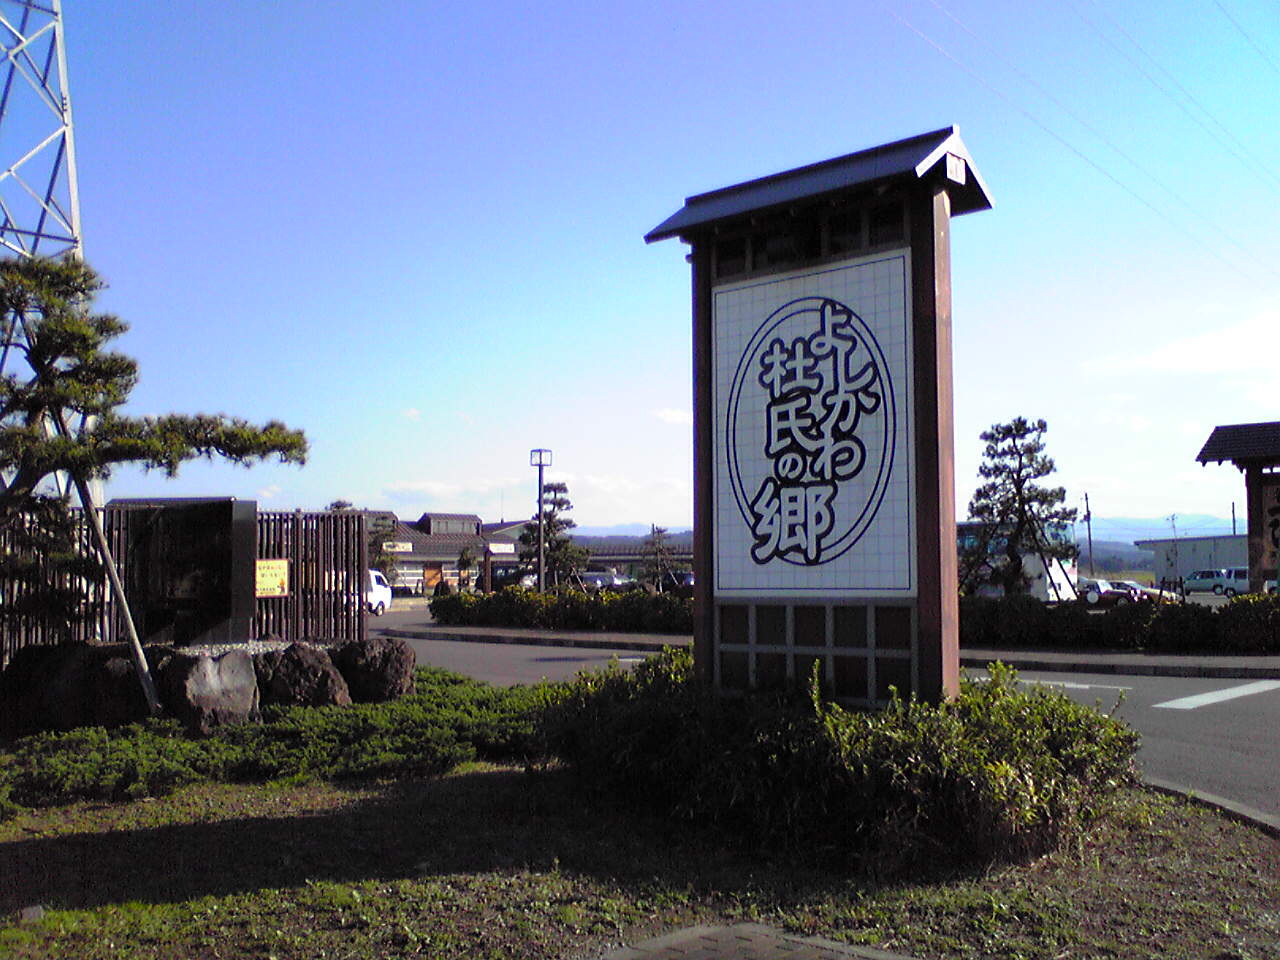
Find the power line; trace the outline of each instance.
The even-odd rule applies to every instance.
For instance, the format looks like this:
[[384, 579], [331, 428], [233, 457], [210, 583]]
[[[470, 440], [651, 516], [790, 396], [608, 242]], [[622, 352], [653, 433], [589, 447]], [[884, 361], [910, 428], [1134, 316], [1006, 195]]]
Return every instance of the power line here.
[[1280, 76], [1280, 66], [1263, 49], [1231, 14], [1219, 0], [1213, 0], [1214, 4], [1224, 16], [1259, 55], [1271, 68], [1275, 72]]
[[[1095, 0], [1089, 0], [1126, 40], [1158, 69], [1181, 94], [1183, 99], [1179, 99], [1167, 86], [1155, 77], [1109, 37], [1075, 5], [1076, 13], [1104, 42], [1123, 57], [1141, 74], [1225, 150], [1252, 172], [1274, 182], [1276, 190], [1280, 193], [1280, 178], [1263, 163], [1252, 156], [1246, 146], [1185, 88], [1178, 79], [1148, 52], [1144, 47]], [[1192, 103], [1223, 135], [1217, 134], [1186, 105]], [[1233, 143], [1224, 142], [1224, 136]]]
[[[964, 63], [899, 13], [887, 6], [884, 0], [876, 0], [879, 7], [930, 46], [1060, 144], [1174, 229], [1200, 245], [1202, 238], [1174, 219], [1163, 209], [1154, 204], [1086, 154], [1024, 107]], [[1239, 264], [1210, 248], [1209, 253], [1249, 280], [1257, 280]]]
[[937, 0], [928, 0], [932, 5], [972, 38], [980, 42], [1021, 79], [1040, 93], [1064, 113], [1097, 138], [1180, 205], [1217, 233], [1230, 244], [1254, 261], [1255, 265], [1276, 277], [1280, 277], [1280, 272], [1273, 266], [1260, 258], [1208, 216], [1189, 203], [1183, 195], [1166, 184], [1158, 177], [1067, 104], [1001, 53], [993, 43], [977, 34]]

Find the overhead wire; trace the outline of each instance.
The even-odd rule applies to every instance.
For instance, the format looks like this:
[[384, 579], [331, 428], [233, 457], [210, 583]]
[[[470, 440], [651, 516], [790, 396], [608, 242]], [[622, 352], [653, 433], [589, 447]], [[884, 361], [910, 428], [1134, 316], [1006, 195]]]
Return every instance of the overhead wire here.
[[[1280, 193], [1280, 177], [1264, 163], [1253, 156], [1246, 145], [1193, 96], [1180, 81], [1139, 43], [1135, 37], [1119, 23], [1095, 0], [1089, 1], [1132, 46], [1169, 80], [1181, 95], [1181, 99], [1114, 41], [1093, 21], [1084, 14], [1077, 2], [1074, 6], [1077, 16], [1109, 46], [1123, 57], [1155, 87], [1225, 150], [1253, 173], [1273, 182], [1273, 189]], [[1188, 106], [1189, 102], [1221, 132], [1217, 134]]]
[[1273, 71], [1280, 75], [1280, 66], [1253, 38], [1219, 0], [1213, 0], [1214, 4], [1228, 21], [1232, 24], [1250, 46], [1257, 52], [1261, 59], [1269, 65]]
[[[967, 65], [900, 13], [888, 6], [885, 0], [876, 0], [877, 5], [886, 13], [947, 59], [1070, 152], [1174, 229], [1198, 243], [1202, 239], [1181, 223], [1174, 219], [1163, 209], [1142, 195], [1045, 123], [1041, 119]], [[1207, 252], [1250, 281], [1257, 279], [1239, 263], [1210, 248]]]
[[1207, 215], [1191, 204], [1183, 195], [1166, 184], [1154, 173], [1061, 99], [1004, 55], [996, 45], [982, 37], [970, 28], [937, 0], [928, 0], [934, 7], [972, 38], [983, 44], [1003, 63], [1021, 79], [1031, 86], [1059, 109], [1118, 155], [1185, 209], [1250, 259], [1263, 270], [1280, 278], [1280, 271], [1259, 257]]

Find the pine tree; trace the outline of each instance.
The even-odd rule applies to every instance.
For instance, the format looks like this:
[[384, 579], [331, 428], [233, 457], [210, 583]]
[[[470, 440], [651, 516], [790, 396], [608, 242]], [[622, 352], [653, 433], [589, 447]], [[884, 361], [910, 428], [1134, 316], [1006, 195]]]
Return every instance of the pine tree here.
[[[57, 474], [79, 482], [107, 478], [116, 465], [133, 464], [174, 476], [183, 462], [199, 458], [220, 458], [244, 465], [274, 456], [283, 462], [303, 463], [308, 449], [303, 434], [273, 420], [262, 426], [222, 415], [128, 416], [121, 411], [138, 379], [136, 362], [106, 347], [128, 327], [114, 315], [91, 312], [94, 297], [104, 285], [93, 270], [78, 260], [0, 260], [0, 423], [0, 538], [7, 544], [0, 565], [0, 578], [23, 583], [29, 596], [43, 597], [40, 612], [55, 631], [86, 613], [76, 579], [99, 575], [103, 568], [80, 546], [67, 495], [54, 491], [52, 481]], [[23, 611], [5, 609], [12, 618]]]
[[[546, 482], [543, 487], [543, 535], [546, 584], [552, 586], [568, 581], [587, 561], [589, 554], [586, 548], [576, 545], [567, 532], [577, 526], [574, 520], [564, 515], [574, 508], [568, 497], [567, 484], [560, 482]], [[536, 571], [538, 559], [538, 519], [536, 515], [524, 527], [518, 539], [520, 546], [519, 556], [522, 562]]]
[[645, 539], [641, 547], [641, 553], [644, 560], [641, 578], [643, 582], [651, 585], [660, 592], [673, 586], [676, 567], [673, 550], [670, 544], [668, 530], [652, 524], [651, 532]]
[[975, 492], [969, 504], [969, 517], [981, 524], [978, 538], [960, 551], [960, 583], [963, 593], [985, 584], [1001, 587], [1006, 594], [1025, 593], [1031, 581], [1024, 568], [1024, 557], [1043, 557], [1046, 562], [1074, 560], [1079, 550], [1072, 541], [1050, 535], [1075, 521], [1076, 509], [1062, 507], [1066, 495], [1063, 487], [1047, 488], [1037, 483], [1056, 470], [1054, 461], [1044, 453], [1043, 437], [1048, 427], [1043, 419], [1032, 422], [1020, 417], [1008, 423], [996, 424], [979, 436], [986, 444], [979, 474], [985, 482]]

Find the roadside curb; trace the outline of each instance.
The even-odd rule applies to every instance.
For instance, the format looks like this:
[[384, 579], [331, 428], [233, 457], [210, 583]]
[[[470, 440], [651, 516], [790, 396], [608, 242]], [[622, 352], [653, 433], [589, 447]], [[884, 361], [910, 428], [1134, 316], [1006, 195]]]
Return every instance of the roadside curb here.
[[[1073, 656], [1071, 660], [1047, 657], [1038, 652], [1021, 652], [1014, 650], [961, 651], [960, 666], [978, 670], [997, 660], [1021, 671], [1087, 673], [1113, 675], [1238, 679], [1280, 679], [1280, 665], [1256, 665], [1232, 663], [1136, 662], [1111, 660], [1107, 654]], [[446, 628], [416, 629], [386, 629], [383, 635], [405, 639], [444, 642], [480, 643], [657, 652], [665, 646], [688, 647], [692, 642], [689, 636], [657, 637], [653, 635], [634, 637], [616, 634], [595, 636], [576, 633], [540, 633], [528, 632], [484, 633]]]
[[690, 646], [691, 638], [680, 636], [672, 636], [669, 642], [621, 639], [611, 634], [609, 638], [545, 635], [487, 634], [452, 632], [446, 629], [441, 630], [421, 631], [390, 629], [382, 632], [384, 636], [431, 641], [565, 647], [585, 649], [601, 649], [658, 652], [665, 646]]
[[984, 651], [981, 656], [962, 652], [960, 659], [960, 666], [981, 669], [996, 660], [1021, 671], [1058, 672], [1170, 677], [1241, 679], [1280, 679], [1280, 668], [1266, 666], [1169, 663], [1120, 663], [1099, 659], [1061, 660], [1039, 659], [1033, 655], [1020, 655], [1015, 651]]
[[1143, 776], [1143, 783], [1159, 792], [1185, 798], [1195, 803], [1218, 811], [1231, 818], [1255, 827], [1280, 841], [1280, 817], [1272, 816], [1245, 804], [1158, 778]]

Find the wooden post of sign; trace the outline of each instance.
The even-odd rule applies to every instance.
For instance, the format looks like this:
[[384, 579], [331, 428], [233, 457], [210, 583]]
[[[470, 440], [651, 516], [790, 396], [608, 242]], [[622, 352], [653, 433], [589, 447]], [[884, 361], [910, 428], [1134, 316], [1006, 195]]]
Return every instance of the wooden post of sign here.
[[[715, 614], [712, 581], [713, 562], [711, 520], [713, 512], [712, 450], [713, 412], [709, 398], [695, 386], [694, 395], [693, 519], [694, 617], [694, 653], [696, 674], [700, 681], [708, 685], [714, 684], [714, 640]], [[710, 384], [712, 375], [711, 306], [711, 247], [700, 243], [689, 258], [692, 267], [693, 333], [693, 384]]]
[[950, 259], [950, 200], [944, 184], [914, 194], [910, 213], [913, 286], [913, 310], [919, 587], [918, 597], [919, 679], [920, 689], [951, 697], [959, 692], [959, 623], [955, 501]]

